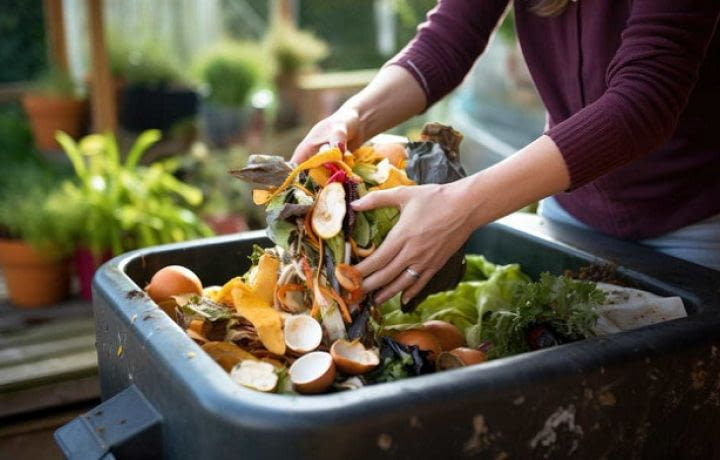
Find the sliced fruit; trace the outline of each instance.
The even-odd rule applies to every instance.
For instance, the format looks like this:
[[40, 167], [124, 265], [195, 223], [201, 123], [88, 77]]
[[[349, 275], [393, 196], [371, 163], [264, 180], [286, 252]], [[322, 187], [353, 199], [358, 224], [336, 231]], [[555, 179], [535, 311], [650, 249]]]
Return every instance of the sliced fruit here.
[[342, 224], [346, 213], [345, 192], [343, 184], [335, 182], [330, 184], [322, 190], [318, 196], [315, 207], [312, 213], [311, 224], [314, 231], [321, 239], [329, 239], [339, 234], [342, 229]]
[[441, 352], [441, 347], [439, 341], [428, 331], [417, 329], [411, 329], [397, 333], [393, 338], [398, 342], [404, 345], [411, 346], [417, 346], [420, 350], [428, 352], [430, 360], [434, 361]]
[[332, 357], [328, 352], [310, 352], [304, 355], [295, 361], [289, 370], [290, 378], [295, 388], [298, 392], [308, 394], [324, 392], [334, 381], [336, 372], [335, 365]]
[[423, 323], [423, 329], [433, 334], [440, 344], [443, 351], [448, 351], [466, 345], [465, 337], [461, 331], [455, 326], [449, 322], [438, 320], [430, 320]]
[[323, 332], [321, 326], [315, 319], [308, 315], [296, 315], [285, 318], [284, 336], [287, 347], [297, 353], [304, 354], [314, 350], [321, 344]]
[[231, 369], [230, 377], [237, 383], [246, 387], [265, 392], [271, 392], [277, 387], [278, 381], [278, 376], [273, 365], [269, 363], [255, 360], [244, 360]]
[[357, 340], [351, 342], [346, 340], [336, 340], [331, 347], [330, 352], [337, 368], [346, 374], [355, 375], [365, 374], [379, 365], [379, 357], [376, 350], [368, 350]]

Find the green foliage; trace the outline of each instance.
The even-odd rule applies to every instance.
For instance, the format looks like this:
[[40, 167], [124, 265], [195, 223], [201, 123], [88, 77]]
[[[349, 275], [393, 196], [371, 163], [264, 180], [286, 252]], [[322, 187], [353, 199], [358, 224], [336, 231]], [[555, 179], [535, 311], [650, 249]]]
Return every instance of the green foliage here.
[[8, 163], [13, 163], [24, 162], [37, 159], [34, 150], [32, 134], [24, 112], [17, 104], [9, 104], [0, 107], [0, 158], [4, 166], [0, 171], [0, 181], [7, 171]]
[[196, 64], [197, 72], [207, 91], [209, 100], [220, 105], [229, 106], [242, 106], [246, 104], [253, 89], [268, 81], [271, 69], [261, 47], [253, 42], [228, 42], [218, 44], [199, 57]]
[[166, 85], [183, 81], [183, 77], [173, 53], [162, 44], [155, 41], [148, 40], [138, 43], [130, 43], [118, 33], [110, 32], [108, 42], [109, 57], [111, 72], [116, 77], [125, 79], [128, 83], [151, 87]]
[[301, 30], [289, 21], [275, 17], [265, 38], [265, 45], [268, 51], [272, 55], [281, 74], [292, 74], [315, 65], [330, 54], [328, 44], [311, 32]]
[[6, 82], [25, 81], [33, 79], [46, 65], [46, 46], [43, 13], [43, 2], [22, 0], [3, 0], [0, 20], [0, 60], [3, 64], [0, 68], [0, 82]]
[[200, 190], [182, 182], [173, 176], [174, 167], [170, 164], [157, 162], [147, 166], [138, 165], [147, 149], [160, 139], [160, 131], [150, 130], [141, 133], [122, 162], [117, 142], [112, 134], [92, 134], [77, 142], [64, 133], [58, 133], [57, 138], [71, 162], [75, 173], [75, 178], [64, 182], [53, 198], [65, 203], [66, 208], [75, 210], [73, 225], [76, 240], [97, 254], [109, 249], [115, 254], [140, 247], [180, 241], [210, 235], [211, 231], [192, 211], [202, 203], [202, 194]]
[[254, 229], [265, 227], [265, 215], [263, 207], [254, 204], [252, 198], [252, 188], [248, 183], [236, 179], [228, 174], [229, 170], [247, 164], [248, 154], [244, 149], [234, 148], [227, 150], [208, 150], [204, 144], [198, 143], [192, 147], [190, 152], [178, 158], [180, 176], [186, 182], [200, 189], [204, 198], [200, 211], [202, 215], [217, 216], [242, 215], [246, 218], [249, 228]]
[[385, 330], [400, 330], [414, 328], [427, 320], [440, 319], [452, 323], [464, 332], [469, 346], [476, 347], [484, 341], [492, 342], [489, 357], [496, 358], [528, 351], [525, 334], [530, 326], [541, 324], [546, 325], [567, 339], [576, 340], [594, 335], [591, 329], [597, 319], [596, 307], [604, 302], [605, 296], [593, 283], [574, 280], [563, 276], [554, 276], [547, 273], [542, 274], [539, 281], [533, 282], [522, 272], [518, 264], [496, 265], [477, 255], [467, 255], [466, 259], [468, 268], [465, 278], [455, 289], [431, 295], [412, 313], [402, 313], [398, 296], [380, 307], [384, 322], [380, 327]]
[[22, 239], [36, 249], [59, 257], [68, 253], [74, 248], [71, 228], [65, 218], [67, 214], [63, 204], [52, 199], [52, 192], [58, 181], [58, 175], [49, 168], [28, 163], [10, 168], [11, 174], [4, 175], [0, 192], [0, 234], [6, 237]]
[[49, 69], [33, 82], [32, 93], [40, 94], [51, 97], [74, 98], [79, 96], [74, 83], [69, 74], [58, 68], [53, 67]]

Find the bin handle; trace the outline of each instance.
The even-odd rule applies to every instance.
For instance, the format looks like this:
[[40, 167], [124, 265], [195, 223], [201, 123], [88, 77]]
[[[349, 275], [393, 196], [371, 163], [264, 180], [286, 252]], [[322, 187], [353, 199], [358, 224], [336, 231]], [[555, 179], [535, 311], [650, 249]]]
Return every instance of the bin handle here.
[[148, 459], [162, 457], [162, 434], [161, 429], [162, 417], [134, 384], [89, 411], [56, 430], [53, 437], [67, 459], [112, 460], [116, 458]]

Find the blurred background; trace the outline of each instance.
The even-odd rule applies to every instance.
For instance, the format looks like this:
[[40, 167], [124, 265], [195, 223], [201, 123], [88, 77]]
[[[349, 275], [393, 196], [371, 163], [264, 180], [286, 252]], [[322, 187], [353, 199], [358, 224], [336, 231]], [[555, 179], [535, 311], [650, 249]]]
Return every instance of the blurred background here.
[[[98, 395], [90, 301], [93, 270], [110, 257], [136, 248], [264, 227], [263, 209], [253, 205], [250, 190], [227, 174], [228, 169], [243, 166], [249, 153], [289, 154], [310, 128], [368, 83], [380, 66], [411, 39], [435, 0], [31, 0], [4, 0], [0, 24], [0, 329], [0, 458], [57, 458], [51, 439], [52, 429], [96, 402]], [[507, 12], [488, 48], [460, 87], [426, 113], [395, 128], [392, 133], [414, 138], [426, 120], [449, 123], [466, 135], [461, 156], [472, 173], [513, 153], [543, 131], [544, 114], [516, 43], [512, 11]]]

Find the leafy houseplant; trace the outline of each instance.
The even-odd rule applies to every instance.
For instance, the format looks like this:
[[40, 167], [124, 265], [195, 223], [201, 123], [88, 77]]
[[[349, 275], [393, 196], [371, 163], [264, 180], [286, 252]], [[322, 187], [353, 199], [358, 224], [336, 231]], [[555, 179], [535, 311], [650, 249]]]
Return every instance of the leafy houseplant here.
[[233, 233], [249, 229], [259, 229], [265, 226], [265, 213], [262, 207], [254, 204], [252, 198], [252, 188], [248, 183], [235, 179], [228, 174], [228, 170], [247, 163], [248, 155], [244, 149], [238, 148], [210, 151], [203, 143], [195, 143], [189, 153], [178, 158], [180, 164], [179, 173], [183, 180], [201, 189], [204, 196], [204, 200], [200, 213], [204, 220], [219, 234]]
[[65, 210], [62, 204], [50, 199], [55, 179], [49, 170], [26, 164], [4, 172], [3, 186], [0, 195], [0, 264], [2, 264], [10, 299], [15, 305], [31, 307], [51, 304], [67, 296], [69, 289], [69, 277], [68, 256], [73, 247], [72, 235], [65, 219]]
[[54, 68], [37, 80], [32, 88], [23, 95], [22, 102], [31, 124], [36, 146], [42, 150], [56, 149], [59, 147], [54, 138], [55, 130], [63, 130], [74, 136], [80, 136], [85, 119], [87, 106], [86, 101], [77, 93], [73, 82], [68, 74], [58, 69]]
[[201, 115], [204, 131], [210, 143], [218, 147], [225, 147], [232, 141], [241, 136], [251, 113], [249, 102], [252, 91], [267, 80], [270, 70], [261, 47], [252, 42], [225, 42], [217, 45], [199, 57], [196, 64], [198, 76], [202, 83], [204, 96], [201, 107]]
[[173, 176], [171, 165], [159, 162], [144, 167], [139, 163], [146, 150], [160, 139], [160, 131], [150, 130], [140, 134], [123, 161], [115, 138], [112, 134], [92, 134], [77, 142], [65, 133], [58, 133], [57, 138], [71, 162], [75, 173], [75, 178], [64, 182], [54, 199], [77, 211], [73, 220], [73, 233], [81, 248], [76, 253], [76, 263], [83, 296], [89, 299], [92, 274], [103, 258], [137, 248], [212, 235], [211, 231], [196, 215], [193, 209], [202, 203], [202, 194], [200, 190], [184, 183]]

